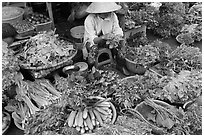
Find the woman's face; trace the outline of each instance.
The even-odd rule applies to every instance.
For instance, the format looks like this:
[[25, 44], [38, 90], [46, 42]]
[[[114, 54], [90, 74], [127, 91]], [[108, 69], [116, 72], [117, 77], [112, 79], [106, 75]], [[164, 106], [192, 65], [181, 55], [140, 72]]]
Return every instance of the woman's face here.
[[103, 19], [108, 18], [106, 17], [110, 16], [110, 12], [106, 13], [99, 13], [98, 16]]

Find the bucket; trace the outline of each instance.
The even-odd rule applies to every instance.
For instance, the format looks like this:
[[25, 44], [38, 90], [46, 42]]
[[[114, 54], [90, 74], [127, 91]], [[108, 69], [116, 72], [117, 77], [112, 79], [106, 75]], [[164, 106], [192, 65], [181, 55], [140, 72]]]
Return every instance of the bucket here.
[[6, 7], [8, 6], [2, 8], [2, 23], [7, 23], [14, 24], [18, 22], [23, 20], [23, 18], [24, 10], [22, 8], [16, 7]]
[[74, 28], [70, 29], [71, 36], [74, 38], [79, 39], [83, 39], [84, 35], [84, 30], [85, 32], [84, 26], [75, 26], [77, 27], [72, 27]]

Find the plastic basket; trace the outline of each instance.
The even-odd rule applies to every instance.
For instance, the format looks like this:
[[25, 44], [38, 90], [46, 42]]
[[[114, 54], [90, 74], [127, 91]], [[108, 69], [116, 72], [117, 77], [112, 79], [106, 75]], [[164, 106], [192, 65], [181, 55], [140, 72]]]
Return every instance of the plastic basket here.
[[[16, 7], [3, 7], [2, 9], [2, 23], [8, 23], [12, 24], [23, 20], [23, 18], [24, 10], [22, 8]], [[3, 14], [4, 14], [8, 13], [9, 15], [9, 11], [10, 12], [14, 10], [18, 10], [20, 13], [20, 14], [10, 17], [4, 17]]]
[[134, 73], [140, 74], [144, 74], [146, 70], [142, 65], [130, 60], [126, 58], [125, 57], [126, 62], [126, 66], [128, 70]]
[[78, 39], [83, 39], [84, 35], [85, 28], [83, 27], [85, 26], [77, 26], [75, 27], [74, 27], [70, 30], [71, 34], [72, 37]]
[[47, 31], [51, 30], [52, 25], [52, 21], [50, 21], [48, 22], [36, 25], [34, 25], [37, 32], [43, 31]]
[[[15, 23], [10, 24], [13, 25], [13, 26], [16, 30], [18, 34], [16, 37], [18, 38], [16, 39], [21, 38], [33, 35], [35, 27], [29, 22], [25, 21], [27, 20], [21, 20], [23, 21], [19, 21]], [[28, 28], [24, 28], [24, 31], [21, 30], [21, 27], [25, 27], [25, 25], [29, 25], [29, 27]]]

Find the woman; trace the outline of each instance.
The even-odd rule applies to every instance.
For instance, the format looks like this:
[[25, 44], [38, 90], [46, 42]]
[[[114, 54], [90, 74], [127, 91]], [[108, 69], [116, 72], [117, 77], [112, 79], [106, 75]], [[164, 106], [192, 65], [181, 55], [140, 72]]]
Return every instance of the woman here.
[[[99, 47], [103, 47], [105, 44], [106, 40], [112, 39], [113, 37], [118, 36], [123, 36], [123, 32], [121, 27], [119, 26], [119, 22], [117, 16], [114, 12], [122, 8], [121, 7], [121, 6], [116, 4], [115, 2], [94, 2], [90, 4], [86, 11], [87, 13], [91, 13], [86, 17], [84, 24], [85, 30], [84, 37], [84, 41], [85, 45], [83, 49], [83, 53], [84, 59], [88, 57], [88, 53], [92, 50]], [[118, 52], [114, 49], [112, 49], [113, 56], [118, 56]]]

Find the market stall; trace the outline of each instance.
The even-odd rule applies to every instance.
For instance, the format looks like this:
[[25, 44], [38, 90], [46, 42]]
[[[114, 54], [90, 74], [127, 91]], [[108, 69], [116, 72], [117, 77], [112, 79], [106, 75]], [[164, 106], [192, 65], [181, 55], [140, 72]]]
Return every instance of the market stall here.
[[[184, 3], [180, 2], [172, 3], [163, 2], [159, 3], [137, 2], [127, 2], [128, 7], [128, 11], [125, 15], [125, 25], [124, 29], [125, 37], [109, 39], [106, 43], [110, 49], [118, 47], [121, 39], [126, 41], [125, 48], [119, 49], [119, 53], [126, 61], [124, 65], [128, 72], [118, 69], [117, 65], [117, 61], [108, 50], [98, 50], [96, 53], [101, 56], [102, 63], [91, 64], [81, 56], [82, 50], [84, 31], [84, 25], [79, 23], [84, 22], [84, 18], [72, 20], [73, 24], [78, 21], [79, 26], [72, 26], [70, 22], [67, 24], [67, 18], [62, 18], [64, 25], [54, 23], [54, 19], [51, 2], [46, 2], [48, 14], [33, 12], [28, 13], [23, 8], [6, 6], [2, 7], [2, 22], [12, 24], [15, 28], [18, 34], [14, 42], [10, 46], [3, 41], [2, 66], [2, 134], [15, 135], [13, 134], [36, 135], [137, 135], [191, 135], [202, 134], [202, 54], [201, 50], [202, 42], [202, 4], [198, 3]], [[96, 56], [95, 60], [99, 61], [99, 56]], [[73, 13], [70, 9], [70, 19]], [[101, 53], [107, 53], [103, 57]], [[63, 17], [58, 16], [59, 19]]]

